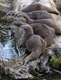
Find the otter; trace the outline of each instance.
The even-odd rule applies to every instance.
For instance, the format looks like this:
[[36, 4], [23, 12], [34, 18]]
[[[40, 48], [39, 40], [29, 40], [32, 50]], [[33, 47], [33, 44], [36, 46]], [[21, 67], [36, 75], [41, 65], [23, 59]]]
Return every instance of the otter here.
[[57, 34], [61, 34], [61, 27], [56, 24], [55, 21], [54, 21], [50, 19], [40, 19], [38, 20], [33, 20], [33, 23], [40, 23], [48, 25], [50, 27], [55, 29], [55, 33]]
[[19, 27], [18, 27], [14, 25], [10, 24], [10, 26], [9, 26], [11, 30], [12, 34], [12, 36], [15, 36], [16, 41], [16, 43], [19, 38], [20, 38]]
[[40, 23], [48, 25], [50, 27], [54, 28], [55, 30], [56, 35], [57, 34], [61, 34], [61, 27], [56, 24], [58, 23], [55, 23], [55, 21], [51, 19], [40, 19], [34, 20], [29, 17], [26, 13], [20, 12], [19, 13], [15, 15], [15, 17], [19, 16], [19, 18], [22, 18], [22, 16], [24, 20], [25, 18], [25, 23], [27, 23], [31, 25], [33, 23]]
[[35, 10], [37, 11], [33, 11], [26, 14], [30, 17], [30, 18], [35, 20], [36, 19], [52, 19], [53, 20], [52, 16], [50, 15], [51, 14], [46, 11], [42, 10]]
[[26, 12], [26, 13], [38, 10], [44, 10], [50, 13], [60, 14], [59, 13], [59, 12], [52, 9], [41, 4], [39, 3], [41, 2], [34, 2], [32, 3], [26, 7], [21, 10], [22, 12]]
[[[31, 52], [25, 59], [25, 64], [28, 63], [28, 62], [33, 60], [37, 58], [43, 53], [44, 53], [46, 48], [46, 44], [44, 40], [38, 35], [35, 35], [33, 32], [33, 30], [31, 26], [27, 24], [25, 25], [20, 26], [21, 29], [22, 27], [25, 31], [24, 37], [23, 41], [24, 40], [23, 42], [25, 42], [26, 48], [29, 52]], [[19, 44], [20, 44], [20, 43], [19, 42]], [[22, 46], [23, 46], [23, 45], [22, 44]]]
[[[11, 36], [13, 36], [15, 43], [15, 49], [19, 55], [21, 52], [21, 48], [18, 48], [21, 46], [19, 45], [23, 43], [23, 39], [24, 31], [22, 28], [20, 32], [19, 30], [19, 26], [24, 25], [26, 25], [22, 22], [21, 21], [20, 25], [18, 21], [15, 21], [16, 25], [14, 25], [14, 22], [9, 25], [11, 26], [9, 26], [11, 30]], [[26, 50], [25, 47], [24, 48], [23, 46], [24, 50]]]
[[[45, 40], [47, 47], [54, 43], [54, 40], [53, 40], [55, 36], [55, 32], [54, 28], [52, 28], [45, 24], [39, 23], [35, 23], [31, 24], [31, 26], [34, 32], [34, 34], [36, 34], [40, 36]], [[11, 24], [13, 25], [19, 27], [23, 25], [24, 25], [28, 24], [26, 23], [16, 21]]]
[[11, 23], [9, 27], [10, 27], [11, 30], [15, 37], [16, 40], [16, 44], [17, 42], [20, 38], [20, 34], [19, 27], [23, 25], [26, 25], [26, 23], [18, 21], [15, 21]]
[[14, 11], [9, 11], [5, 16], [5, 17], [10, 16], [14, 16], [18, 13]]
[[[21, 22], [26, 22], [26, 19], [24, 17], [20, 17], [19, 15], [16, 14], [19, 14], [20, 13], [14, 12], [14, 11], [9, 11], [5, 16], [4, 18], [8, 20], [11, 20], [12, 23], [13, 21], [21, 21]], [[17, 15], [17, 16], [16, 15]]]
[[[46, 49], [46, 42], [39, 35], [35, 35], [32, 28], [30, 25], [26, 24], [19, 27], [18, 27], [14, 25], [14, 26], [11, 27], [12, 31], [14, 32], [14, 36], [17, 37], [15, 39], [17, 38], [17, 41], [16, 41], [19, 45], [17, 45], [20, 48], [20, 47], [25, 47], [28, 51], [31, 52], [25, 59], [24, 61], [24, 64], [27, 64], [28, 62], [31, 61], [39, 57], [40, 55], [45, 52], [45, 49]], [[22, 43], [20, 42], [20, 34], [19, 37], [18, 36], [16, 36], [18, 34], [18, 32], [20, 33], [22, 28], [24, 30], [23, 40]], [[18, 42], [19, 39], [19, 42]], [[19, 29], [19, 30], [18, 29]], [[18, 31], [17, 30], [18, 30]]]
[[35, 23], [31, 24], [31, 25], [34, 31], [34, 34], [36, 34], [42, 37], [46, 43], [47, 47], [52, 46], [50, 45], [54, 43], [55, 32], [54, 28], [52, 28], [45, 24], [38, 23]]
[[35, 20], [30, 18], [26, 13], [20, 12], [17, 14], [16, 15], [16, 16], [23, 17], [25, 20], [26, 18], [26, 23], [30, 24], [30, 25], [34, 23], [39, 23], [48, 25], [50, 27], [54, 28], [55, 30], [56, 35], [57, 34], [61, 34], [61, 27], [57, 25], [53, 19], [39, 19]]
[[24, 22], [29, 24], [33, 22], [33, 20], [24, 12], [20, 12], [16, 14], [15, 17], [21, 18], [22, 16], [25, 20], [26, 18], [26, 22]]

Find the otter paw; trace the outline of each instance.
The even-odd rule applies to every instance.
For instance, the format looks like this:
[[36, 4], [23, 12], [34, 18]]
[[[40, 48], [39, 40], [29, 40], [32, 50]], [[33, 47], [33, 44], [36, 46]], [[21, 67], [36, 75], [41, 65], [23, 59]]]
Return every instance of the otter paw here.
[[29, 61], [30, 61], [28, 57], [26, 57], [24, 61], [24, 63], [25, 65], [29, 63]]

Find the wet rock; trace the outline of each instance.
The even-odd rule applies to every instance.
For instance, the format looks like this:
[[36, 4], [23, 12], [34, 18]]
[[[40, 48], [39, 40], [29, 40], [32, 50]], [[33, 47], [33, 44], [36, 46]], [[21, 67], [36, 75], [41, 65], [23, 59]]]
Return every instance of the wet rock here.
[[[0, 31], [0, 58], [5, 59], [3, 58], [11, 59], [18, 58], [18, 57], [23, 55], [25, 53], [25, 49], [20, 48], [20, 53], [19, 50], [15, 45], [16, 44], [13, 36], [11, 36], [11, 31], [7, 25], [5, 26], [0, 25], [2, 26], [0, 28], [1, 28]], [[17, 48], [17, 49], [16, 50], [16, 48]]]
[[6, 34], [3, 33], [5, 32], [1, 33], [0, 31], [0, 42], [4, 42], [5, 39], [6, 41]]
[[61, 48], [61, 36], [57, 36], [55, 39], [55, 44], [56, 48]]
[[13, 4], [14, 6], [13, 5], [13, 10], [16, 12], [20, 11], [24, 8], [36, 0], [14, 0]]
[[13, 22], [14, 20], [14, 18], [10, 17], [11, 18], [7, 17], [1, 17], [0, 19], [0, 23], [3, 24], [7, 24], [8, 23], [9, 24]]
[[[3, 63], [1, 60], [0, 71], [1, 69], [0, 73], [3, 74], [8, 75], [6, 76], [10, 75], [8, 76], [14, 77], [14, 79], [19, 79], [26, 78], [24, 79], [29, 78], [33, 78], [31, 74], [29, 74], [28, 70], [29, 69], [25, 67], [27, 66], [21, 66], [20, 62], [21, 63], [20, 61], [22, 60], [20, 58], [16, 60], [7, 61], [3, 61]], [[22, 58], [23, 58], [23, 57], [22, 56]], [[11, 65], [12, 64], [14, 65]]]
[[7, 77], [8, 75], [14, 78], [15, 79], [24, 79], [22, 78], [26, 79], [30, 78], [31, 79], [35, 76], [42, 76], [44, 74], [49, 72], [50, 71], [49, 60], [50, 55], [52, 58], [56, 56], [56, 52], [58, 51], [60, 56], [61, 52], [60, 54], [61, 50], [60, 47], [61, 47], [59, 44], [58, 46], [58, 42], [60, 44], [61, 41], [60, 40], [61, 36], [57, 36], [55, 39], [55, 44], [48, 48], [46, 53], [42, 55], [40, 55], [42, 56], [37, 59], [33, 61], [26, 65], [23, 64], [23, 62], [25, 58], [25, 57], [28, 55], [24, 54], [20, 57], [16, 59], [8, 60], [10, 59], [3, 60], [5, 59], [0, 59], [1, 66], [0, 64], [1, 68], [0, 66], [1, 74], [5, 74]]
[[5, 13], [6, 13], [11, 10], [11, 8], [12, 0], [0, 0], [0, 12]]
[[50, 64], [52, 68], [56, 69], [60, 69], [61, 63], [61, 36], [56, 36], [55, 40], [55, 44], [54, 45], [50, 47], [51, 48], [47, 50], [48, 55], [49, 53], [50, 59]]
[[60, 62], [59, 58], [55, 57], [54, 57], [50, 59], [50, 66], [51, 64], [52, 68], [57, 69], [59, 69], [61, 63]]

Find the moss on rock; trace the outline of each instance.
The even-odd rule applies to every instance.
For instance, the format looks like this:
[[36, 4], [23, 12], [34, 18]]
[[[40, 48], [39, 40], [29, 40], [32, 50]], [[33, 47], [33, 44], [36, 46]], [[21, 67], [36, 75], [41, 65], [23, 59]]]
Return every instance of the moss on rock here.
[[53, 68], [58, 69], [59, 69], [60, 65], [60, 60], [56, 57], [54, 57], [50, 59], [50, 64]]

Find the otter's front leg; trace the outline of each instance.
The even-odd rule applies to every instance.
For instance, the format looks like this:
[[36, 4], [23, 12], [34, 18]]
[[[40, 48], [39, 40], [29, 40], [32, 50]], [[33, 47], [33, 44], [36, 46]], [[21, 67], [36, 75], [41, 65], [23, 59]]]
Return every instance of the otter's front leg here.
[[36, 49], [33, 51], [25, 58], [24, 63], [25, 65], [29, 63], [31, 61], [36, 59], [40, 56], [42, 52], [40, 48], [40, 50], [38, 49]]
[[16, 45], [18, 48], [25, 47], [25, 41], [24, 43], [23, 39], [20, 38], [17, 42]]

